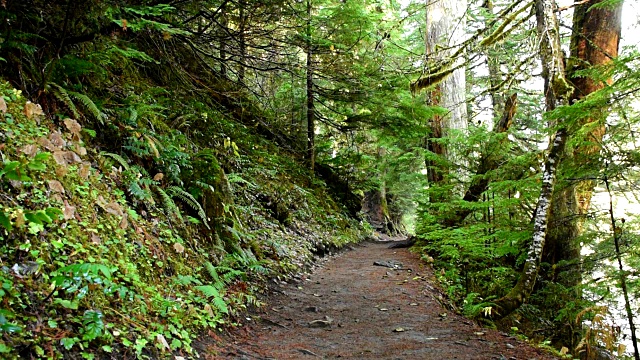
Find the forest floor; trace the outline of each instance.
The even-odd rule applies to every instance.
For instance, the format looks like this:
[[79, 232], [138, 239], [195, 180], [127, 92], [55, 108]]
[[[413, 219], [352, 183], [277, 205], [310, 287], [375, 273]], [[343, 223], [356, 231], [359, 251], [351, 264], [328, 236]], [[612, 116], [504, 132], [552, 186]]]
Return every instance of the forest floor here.
[[[406, 249], [388, 249], [389, 242], [366, 242], [321, 261], [309, 274], [300, 277], [297, 282], [281, 283], [273, 287], [261, 310], [244, 318], [242, 325], [232, 329], [224, 336], [212, 335], [213, 343], [205, 352], [208, 359], [406, 359], [552, 359], [556, 358], [517, 339], [499, 331], [482, 328], [470, 320], [452, 311], [444, 294], [438, 287], [432, 268]], [[378, 262], [397, 268], [373, 265]]]

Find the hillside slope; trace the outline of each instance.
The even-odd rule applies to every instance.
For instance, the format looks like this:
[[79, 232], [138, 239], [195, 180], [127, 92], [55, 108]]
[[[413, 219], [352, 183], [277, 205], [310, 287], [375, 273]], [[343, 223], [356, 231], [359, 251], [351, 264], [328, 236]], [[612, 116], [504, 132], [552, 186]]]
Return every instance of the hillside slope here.
[[[221, 126], [235, 127], [229, 136], [213, 139], [204, 135], [188, 137], [176, 130], [154, 133], [124, 124], [84, 123], [63, 115], [45, 115], [40, 106], [27, 100], [6, 82], [0, 82], [0, 149], [3, 163], [0, 169], [0, 353], [2, 358], [168, 358], [172, 355], [195, 357], [191, 344], [196, 335], [229, 322], [235, 312], [259, 304], [255, 295], [266, 277], [287, 277], [309, 264], [315, 255], [363, 239], [367, 234], [360, 223], [346, 215], [348, 211], [334, 201], [326, 185], [303, 168], [298, 161], [250, 128], [231, 122], [220, 122]], [[120, 126], [120, 137], [111, 137], [110, 129]], [[85, 112], [90, 113], [92, 101], [83, 101]], [[202, 108], [204, 118], [214, 110]], [[149, 117], [156, 127], [163, 122]]]

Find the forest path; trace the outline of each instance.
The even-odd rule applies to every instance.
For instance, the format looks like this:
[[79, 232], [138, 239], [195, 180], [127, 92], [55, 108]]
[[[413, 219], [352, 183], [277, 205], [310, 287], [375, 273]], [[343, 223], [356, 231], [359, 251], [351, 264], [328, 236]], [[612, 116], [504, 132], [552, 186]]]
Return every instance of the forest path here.
[[[213, 359], [437, 359], [554, 359], [556, 358], [500, 332], [483, 328], [442, 306], [444, 295], [437, 287], [432, 268], [406, 249], [388, 249], [389, 243], [366, 242], [321, 262], [310, 275], [302, 276], [297, 283], [280, 284], [273, 290], [261, 312], [252, 315], [243, 326], [232, 329], [231, 333], [207, 351]], [[401, 270], [373, 265], [378, 261], [400, 264]]]

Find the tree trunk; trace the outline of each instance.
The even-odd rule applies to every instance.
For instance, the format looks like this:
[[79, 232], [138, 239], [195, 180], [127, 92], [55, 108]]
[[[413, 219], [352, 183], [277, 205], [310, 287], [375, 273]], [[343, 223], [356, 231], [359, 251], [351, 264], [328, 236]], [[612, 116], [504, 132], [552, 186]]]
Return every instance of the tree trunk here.
[[[549, 153], [543, 167], [541, 191], [534, 220], [534, 227], [532, 239], [521, 275], [516, 285], [502, 298], [496, 301], [499, 316], [505, 316], [519, 307], [529, 296], [532, 292], [537, 278], [546, 237], [552, 197], [555, 186], [558, 165], [565, 147], [567, 136], [566, 129], [561, 125], [549, 145]], [[559, 27], [555, 11], [557, 7], [554, 0], [536, 0], [536, 11], [537, 29], [540, 47], [539, 51], [542, 68], [542, 72], [545, 82], [544, 88], [546, 103], [546, 110], [551, 111], [565, 102], [571, 94], [572, 88], [565, 77], [564, 61], [560, 44]]]
[[314, 93], [313, 70], [313, 63], [312, 56], [313, 56], [311, 35], [312, 36], [311, 20], [312, 10], [311, 0], [307, 0], [306, 4], [307, 8], [307, 25], [306, 34], [307, 38], [306, 43], [306, 85], [307, 107], [306, 111], [307, 125], [307, 158], [312, 174], [314, 173], [315, 163], [315, 118]]
[[[621, 16], [622, 2], [613, 7], [592, 8], [593, 5], [603, 2], [605, 0], [594, 0], [576, 6], [574, 11], [571, 53], [567, 68], [568, 77], [574, 85], [575, 90], [571, 98], [572, 102], [580, 100], [587, 95], [605, 87], [606, 83], [584, 76], [574, 75], [579, 71], [598, 66], [606, 66], [617, 56], [621, 29]], [[569, 261], [577, 264], [580, 257], [580, 246], [576, 238], [582, 233], [582, 226], [590, 204], [595, 182], [591, 180], [573, 181], [555, 192], [550, 219], [550, 230], [547, 236], [547, 246], [545, 250], [545, 261], [555, 264], [561, 261]], [[599, 168], [599, 160], [600, 144], [605, 133], [604, 121], [607, 115], [600, 111], [590, 118], [581, 119], [579, 127], [589, 126], [590, 130], [586, 132], [579, 145], [570, 152], [564, 152], [563, 167], [578, 166], [588, 169]], [[581, 269], [576, 265], [571, 265], [561, 278], [555, 279], [566, 286], [574, 286], [581, 282]], [[597, 126], [592, 125], [597, 122]]]
[[240, 83], [244, 83], [245, 75], [245, 66], [247, 58], [246, 33], [246, 4], [244, 0], [240, 0], [238, 4], [239, 8], [239, 22], [238, 27], [239, 37], [238, 35], [240, 58], [238, 72], [238, 79]]
[[[437, 140], [447, 135], [451, 129], [463, 130], [467, 128], [467, 109], [465, 101], [466, 89], [465, 68], [461, 65], [465, 60], [461, 57], [454, 60], [450, 67], [454, 68], [459, 67], [437, 85], [427, 96], [427, 104], [435, 106], [440, 106], [449, 110], [447, 115], [434, 117], [431, 123], [431, 132], [427, 147], [429, 151], [440, 156], [445, 156], [454, 163], [462, 161], [452, 149], [447, 149]], [[425, 54], [427, 64], [435, 64], [448, 61], [455, 51], [457, 44], [453, 41], [459, 41], [464, 38], [465, 24], [466, 0], [427, 0], [426, 11]], [[427, 165], [429, 183], [440, 183], [444, 178], [444, 173], [440, 166], [428, 160]]]
[[[465, 36], [465, 21], [467, 6], [467, 0], [427, 0], [427, 14], [426, 19], [427, 23], [425, 44], [428, 63], [448, 60], [455, 52], [459, 44]], [[447, 135], [448, 130], [453, 129], [463, 130], [467, 128], [466, 86], [465, 67], [460, 65], [466, 60], [461, 56], [453, 61], [451, 67], [456, 69], [438, 85], [437, 102], [433, 103], [450, 111], [442, 120], [443, 136]], [[450, 154], [452, 149], [448, 149]]]
[[[376, 231], [390, 235], [392, 235], [396, 230], [391, 215], [389, 198], [387, 192], [385, 178], [387, 171], [383, 170], [378, 175], [379, 184], [377, 188], [365, 192], [363, 201], [362, 202], [362, 211], [368, 221]], [[377, 153], [376, 159], [378, 163], [382, 162], [383, 158], [386, 154], [384, 147], [379, 147]]]
[[227, 54], [227, 40], [228, 32], [227, 34], [228, 21], [226, 9], [226, 5], [223, 4], [220, 11], [220, 22], [221, 28], [219, 31], [219, 35], [220, 41], [219, 46], [220, 68], [220, 74], [222, 78], [227, 78], [227, 66], [226, 62]]
[[[485, 175], [489, 172], [498, 168], [502, 157], [501, 154], [483, 153], [476, 172], [471, 181], [471, 183], [464, 195], [463, 201], [470, 202], [477, 202], [488, 188], [489, 180]], [[517, 94], [514, 94], [507, 99], [503, 115], [494, 127], [493, 132], [496, 134], [507, 132], [511, 125], [517, 108]], [[449, 227], [457, 226], [468, 216], [474, 211], [468, 208], [459, 208], [448, 214], [443, 215], [441, 222], [444, 226]], [[509, 140], [504, 138], [499, 141], [501, 144]], [[500, 144], [489, 147], [494, 148], [500, 148]]]
[[[493, 45], [485, 51], [487, 58], [487, 65], [489, 73], [489, 83], [490, 87], [489, 91], [491, 98], [494, 118], [498, 116], [503, 110], [505, 107], [505, 96], [500, 90], [503, 78], [502, 72], [500, 69], [500, 59], [496, 52], [499, 45]], [[486, 9], [488, 13], [493, 14], [493, 4], [492, 0], [485, 0], [482, 6]]]
[[373, 228], [378, 232], [390, 234], [393, 227], [391, 220], [385, 186], [383, 182], [378, 189], [367, 191], [364, 196], [362, 211]]
[[550, 150], [547, 160], [544, 165], [542, 179], [542, 187], [538, 202], [536, 214], [534, 221], [534, 229], [531, 243], [528, 250], [526, 260], [520, 277], [517, 283], [508, 294], [496, 302], [499, 316], [506, 316], [515, 310], [524, 303], [533, 290], [537, 278], [544, 246], [548, 223], [548, 219], [550, 212], [551, 198], [555, 184], [557, 171], [557, 165], [559, 161], [566, 142], [566, 131], [563, 129], [557, 132], [553, 141], [550, 145]]

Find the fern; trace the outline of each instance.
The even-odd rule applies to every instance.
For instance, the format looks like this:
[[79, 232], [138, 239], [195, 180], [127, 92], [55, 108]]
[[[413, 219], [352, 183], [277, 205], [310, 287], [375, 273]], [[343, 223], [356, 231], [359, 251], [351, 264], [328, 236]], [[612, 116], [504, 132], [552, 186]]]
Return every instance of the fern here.
[[216, 286], [212, 285], [202, 285], [194, 287], [199, 290], [207, 297], [221, 297], [220, 291]]
[[216, 308], [220, 311], [224, 313], [228, 313], [227, 304], [222, 295], [225, 285], [228, 284], [228, 279], [224, 276], [221, 278], [218, 273], [218, 268], [214, 266], [211, 262], [207, 261], [204, 265], [207, 272], [212, 279], [213, 283], [209, 285], [196, 286], [196, 289], [200, 290], [205, 296], [209, 298], [213, 298], [213, 303]]
[[106, 120], [106, 114], [99, 110], [97, 106], [87, 95], [72, 91], [68, 91], [68, 94], [72, 96], [81, 102], [87, 111], [88, 110], [95, 119], [102, 123]]
[[129, 193], [133, 196], [139, 200], [151, 200], [151, 203], [153, 203], [153, 199], [149, 190], [142, 187], [141, 187], [139, 182], [136, 181], [132, 181], [128, 188]]
[[136, 109], [134, 108], [130, 108], [130, 116], [128, 120], [129, 123], [132, 124], [136, 124], [138, 116], [138, 113]]
[[101, 152], [100, 155], [105, 157], [109, 157], [113, 159], [121, 165], [124, 170], [128, 170], [131, 168], [130, 167], [127, 161], [121, 156], [117, 154], [113, 153], [105, 152]]
[[230, 284], [234, 280], [237, 278], [245, 279], [246, 273], [243, 271], [229, 267], [223, 266], [215, 266], [210, 262], [206, 261], [205, 266], [207, 272], [214, 282], [213, 286], [214, 286], [220, 290], [226, 285]]
[[178, 275], [176, 279], [174, 281], [176, 284], [181, 285], [187, 286], [195, 284], [196, 285], [203, 285], [202, 282], [193, 276], [189, 275]]
[[146, 139], [149, 146], [153, 154], [156, 158], [160, 158], [160, 153], [158, 149], [159, 145], [161, 148], [161, 144], [159, 140], [151, 136], [147, 135], [142, 136]]
[[213, 302], [217, 309], [222, 312], [226, 314], [228, 314], [228, 309], [226, 301], [221, 297], [214, 297]]
[[222, 296], [220, 292], [215, 286], [209, 285], [203, 285], [201, 286], [196, 286], [196, 289], [200, 290], [205, 296], [209, 298], [213, 298], [213, 304], [219, 311], [223, 313], [228, 314], [228, 307], [226, 302]]
[[155, 184], [155, 181], [151, 179], [148, 170], [142, 166], [138, 165], [135, 165], [131, 166], [131, 171], [137, 176], [141, 178], [141, 181], [146, 182], [150, 184]]
[[69, 95], [66, 89], [59, 85], [54, 83], [51, 84], [55, 87], [55, 89], [52, 94], [59, 100], [67, 106], [72, 113], [75, 118], [79, 119], [81, 116], [72, 100]]
[[198, 180], [194, 182], [195, 185], [204, 190], [209, 190], [213, 192], [215, 192], [215, 188], [211, 185], [207, 183]]
[[171, 197], [160, 187], [155, 188], [161, 199], [165, 210], [167, 213], [175, 215], [182, 223], [184, 220], [180, 211], [180, 210]]
[[172, 186], [167, 189], [167, 193], [173, 196], [177, 197], [190, 206], [196, 211], [203, 222], [208, 229], [211, 229], [207, 221], [207, 217], [205, 212], [201, 205], [198, 202], [192, 195], [181, 188], [177, 186]]
[[220, 283], [220, 278], [217, 272], [216, 267], [210, 262], [208, 261], [205, 263], [205, 267], [209, 275], [213, 279], [215, 283], [214, 284]]

